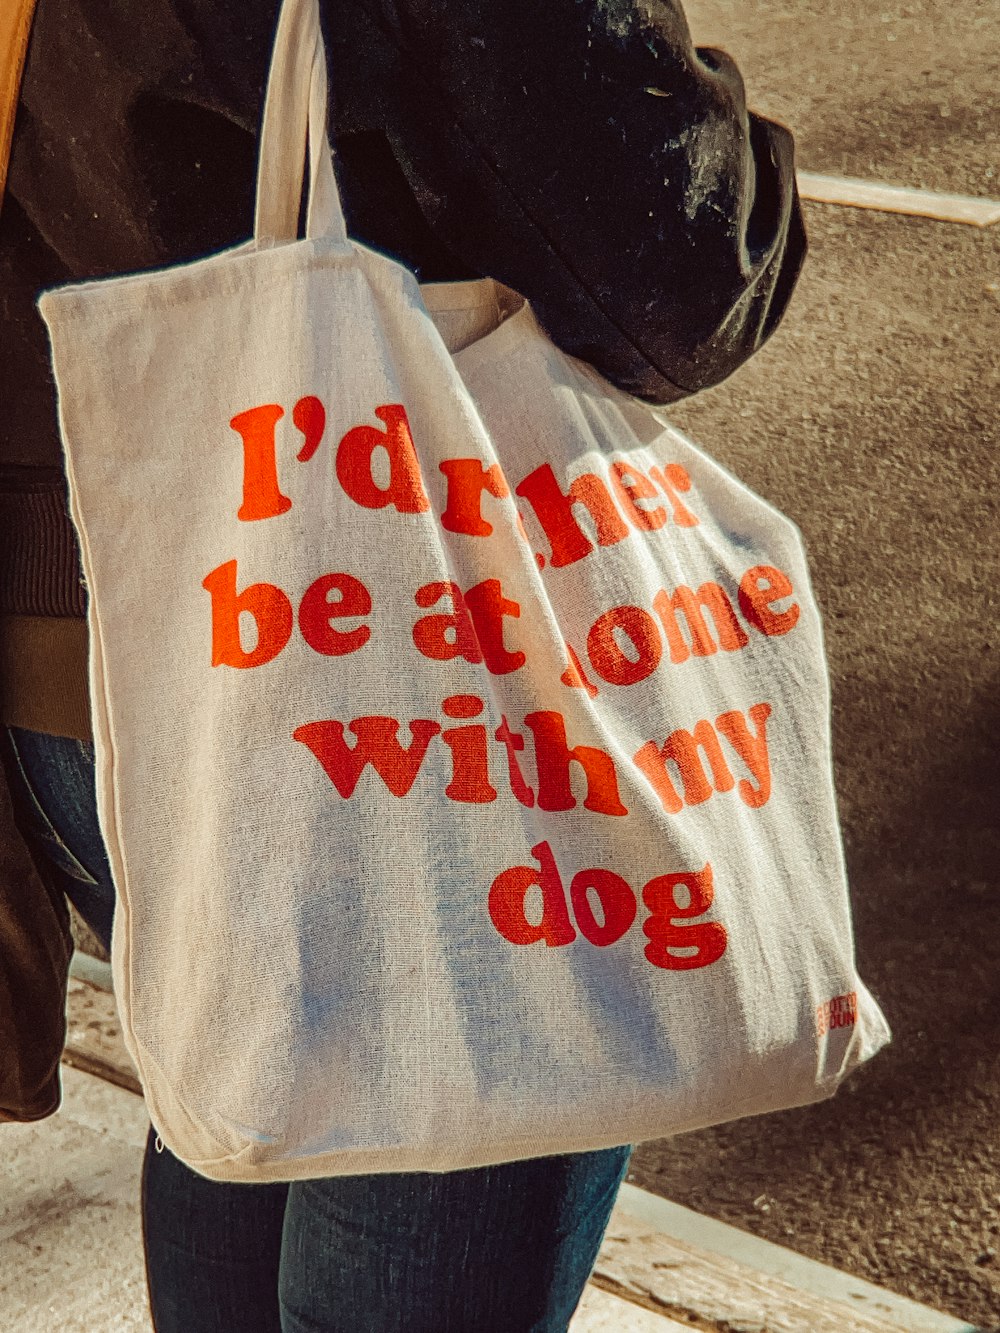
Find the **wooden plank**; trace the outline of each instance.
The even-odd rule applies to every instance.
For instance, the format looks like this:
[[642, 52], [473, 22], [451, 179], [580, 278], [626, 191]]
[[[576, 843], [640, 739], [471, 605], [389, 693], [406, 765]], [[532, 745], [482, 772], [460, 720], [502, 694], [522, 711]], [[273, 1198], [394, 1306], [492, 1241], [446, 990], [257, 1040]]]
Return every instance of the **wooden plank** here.
[[137, 1074], [124, 1045], [113, 994], [71, 975], [68, 987], [67, 1016], [67, 1038], [62, 1062], [141, 1095], [141, 1086]]
[[1000, 201], [889, 185], [878, 182], [799, 171], [797, 181], [801, 197], [810, 201], [929, 218], [942, 221], [986, 227], [1000, 221]]
[[584, 1293], [576, 1313], [570, 1323], [568, 1333], [693, 1333], [694, 1326], [690, 1323], [680, 1324], [673, 1320], [639, 1306], [627, 1302], [589, 1283]]
[[767, 1329], [769, 1333], [908, 1333], [910, 1329], [887, 1313], [885, 1319], [806, 1292], [717, 1255], [706, 1253], [665, 1235], [616, 1208], [599, 1256], [591, 1282], [613, 1295], [693, 1329], [708, 1330], [740, 1328]]
[[87, 1051], [76, 1046], [67, 1046], [63, 1052], [62, 1063], [70, 1067], [92, 1075], [106, 1082], [117, 1086], [135, 1095], [142, 1096], [141, 1084], [135, 1075], [114, 1065], [99, 1057], [95, 1057]]
[[924, 1305], [795, 1251], [626, 1183], [622, 1185], [617, 1202], [618, 1210], [644, 1223], [651, 1231], [679, 1240], [703, 1255], [729, 1260], [760, 1275], [778, 1279], [789, 1286], [882, 1321], [898, 1324], [910, 1333], [977, 1333], [968, 1322]]

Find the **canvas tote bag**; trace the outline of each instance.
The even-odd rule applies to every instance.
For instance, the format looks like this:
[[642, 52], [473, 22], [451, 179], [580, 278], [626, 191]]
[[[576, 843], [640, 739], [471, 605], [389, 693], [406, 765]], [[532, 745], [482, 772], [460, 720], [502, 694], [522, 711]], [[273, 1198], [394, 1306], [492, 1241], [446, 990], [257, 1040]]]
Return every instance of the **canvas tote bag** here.
[[[40, 304], [51, 334], [72, 497], [90, 591], [91, 667], [102, 820], [119, 894], [112, 963], [125, 1032], [156, 1129], [173, 1152], [210, 1178], [253, 1181], [365, 1172], [450, 1169], [636, 1141], [821, 1098], [888, 1038], [885, 1021], [857, 976], [831, 774], [828, 688], [819, 621], [797, 530], [651, 411], [551, 345], [525, 302], [491, 282], [420, 288], [408, 270], [346, 237], [325, 135], [326, 71], [315, 0], [285, 0], [266, 99], [254, 242], [189, 266], [47, 293]], [[309, 125], [308, 235], [295, 239]]]

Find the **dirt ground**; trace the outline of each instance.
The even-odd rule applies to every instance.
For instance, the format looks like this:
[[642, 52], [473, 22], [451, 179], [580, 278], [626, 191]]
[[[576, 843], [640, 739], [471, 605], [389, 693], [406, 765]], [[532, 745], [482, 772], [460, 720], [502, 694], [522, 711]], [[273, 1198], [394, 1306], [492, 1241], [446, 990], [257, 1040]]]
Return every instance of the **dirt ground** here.
[[[826, 625], [833, 684], [837, 776], [853, 892], [860, 968], [894, 1027], [895, 1042], [829, 1103], [641, 1147], [631, 1175], [642, 1186], [986, 1327], [1000, 1324], [1000, 1069], [996, 1032], [1000, 1015], [1000, 694], [998, 690], [997, 410], [1000, 387], [1000, 225], [988, 230], [814, 205], [806, 209], [812, 252], [787, 321], [767, 349], [728, 383], [673, 410], [676, 424], [798, 522], [806, 538]], [[694, 0], [686, 6], [696, 40], [722, 46], [738, 58], [754, 104], [792, 125], [804, 169], [1000, 197], [1000, 116], [995, 102], [1000, 53], [999, 0], [863, 6], [852, 0], [737, 5], [734, 0]]]
[[1000, 120], [997, 91], [1000, 72], [1000, 8], [996, 0], [964, 0], [958, 5], [938, 0], [875, 0], [870, 5], [854, 0], [682, 0], [696, 43], [726, 48], [742, 69], [753, 107], [788, 124], [795, 132], [800, 166], [808, 170], [878, 179], [894, 184], [1000, 198]]

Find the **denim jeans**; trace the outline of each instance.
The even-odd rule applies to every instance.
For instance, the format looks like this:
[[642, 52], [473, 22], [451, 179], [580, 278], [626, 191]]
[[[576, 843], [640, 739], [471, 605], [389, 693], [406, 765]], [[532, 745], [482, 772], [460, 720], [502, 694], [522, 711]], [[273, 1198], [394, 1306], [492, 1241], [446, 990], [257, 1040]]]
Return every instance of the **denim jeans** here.
[[[196, 1174], [156, 1142], [150, 1131], [142, 1173], [143, 1234], [150, 1301], [156, 1333], [475, 1333], [560, 1333], [565, 1330], [593, 1266], [628, 1159], [629, 1148], [542, 1158], [444, 1174], [403, 1173], [257, 1185], [217, 1183]], [[15, 809], [24, 835], [44, 858], [47, 869], [105, 945], [110, 939], [114, 899], [111, 876], [97, 821], [92, 746], [82, 741], [8, 729]]]

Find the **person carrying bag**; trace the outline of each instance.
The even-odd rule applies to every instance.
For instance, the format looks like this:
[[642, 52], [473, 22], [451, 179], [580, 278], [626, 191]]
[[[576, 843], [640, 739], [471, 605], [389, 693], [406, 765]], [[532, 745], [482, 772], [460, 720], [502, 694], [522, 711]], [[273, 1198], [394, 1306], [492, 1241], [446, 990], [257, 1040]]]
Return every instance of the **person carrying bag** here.
[[[90, 676], [100, 815], [119, 897], [112, 956], [126, 1034], [164, 1151], [147, 1153], [147, 1255], [157, 1328], [197, 1327], [171, 1233], [169, 1190], [185, 1201], [191, 1253], [232, 1254], [199, 1213], [279, 1221], [281, 1268], [254, 1274], [254, 1293], [277, 1281], [281, 1326], [548, 1329], [565, 1327], [592, 1261], [633, 1140], [824, 1096], [888, 1034], [856, 972], [830, 776], [827, 685], [818, 622], [797, 532], [649, 409], [550, 342], [542, 327], [574, 326], [554, 283], [529, 303], [497, 280], [420, 287], [406, 268], [347, 238], [325, 138], [325, 61], [316, 5], [283, 7], [265, 113], [254, 242], [187, 267], [52, 292], [41, 302], [52, 340], [75, 517], [89, 590]], [[665, 401], [687, 390], [636, 370], [636, 347], [593, 359], [627, 388]], [[777, 246], [752, 345], [772, 328], [798, 265]], [[474, 1275], [492, 1277], [474, 1307], [454, 1247], [464, 1236], [475, 1248]], [[695, 338], [721, 375], [734, 330]], [[305, 240], [295, 239], [307, 138], [310, 181]], [[270, 1304], [239, 1327], [278, 1327]], [[389, 1284], [375, 1302], [370, 1267], [377, 1258]], [[363, 1218], [371, 1231], [352, 1256], [350, 1235]], [[697, 357], [671, 373], [694, 386]]]
[[[886, 1038], [885, 1022], [854, 972], [846, 888], [830, 776], [827, 688], [818, 619], [797, 531], [650, 412], [553, 347], [525, 303], [491, 283], [422, 292], [406, 268], [348, 240], [326, 140], [326, 61], [316, 0], [285, 0], [263, 120], [254, 243], [190, 266], [50, 292], [40, 303], [51, 333], [73, 506], [90, 593], [91, 669], [101, 819], [120, 898], [112, 957], [126, 1038], [157, 1130], [174, 1153], [210, 1178], [253, 1181], [405, 1170], [451, 1170], [552, 1153], [608, 1147], [824, 1097]], [[493, 318], [450, 350], [429, 312], [490, 308]], [[307, 237], [295, 239], [308, 138]]]

